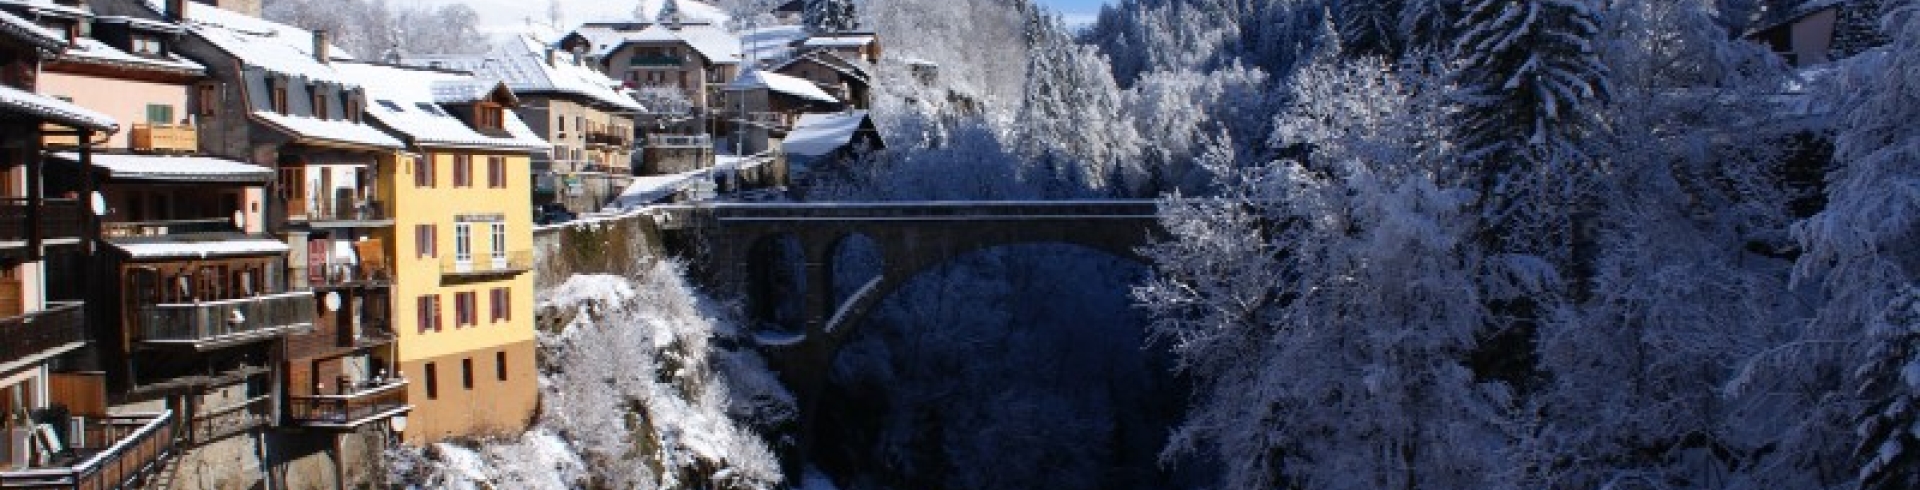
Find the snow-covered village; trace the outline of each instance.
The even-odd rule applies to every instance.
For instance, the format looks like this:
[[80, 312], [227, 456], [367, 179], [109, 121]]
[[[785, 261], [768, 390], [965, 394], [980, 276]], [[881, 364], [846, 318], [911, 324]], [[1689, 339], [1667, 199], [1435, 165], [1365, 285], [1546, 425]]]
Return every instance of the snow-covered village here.
[[639, 489], [736, 490], [1794, 489], [1920, 490], [1920, 252], [1904, 251], [1920, 233], [1920, 0], [0, 0], [0, 490]]

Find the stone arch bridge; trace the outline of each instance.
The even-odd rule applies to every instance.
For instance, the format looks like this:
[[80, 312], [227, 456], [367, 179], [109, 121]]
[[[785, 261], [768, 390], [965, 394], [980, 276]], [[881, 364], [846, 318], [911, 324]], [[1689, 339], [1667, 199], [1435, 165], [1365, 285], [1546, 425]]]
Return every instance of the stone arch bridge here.
[[[799, 334], [778, 342], [762, 342], [763, 351], [800, 400], [804, 427], [812, 417], [814, 396], [823, 388], [832, 358], [871, 309], [918, 274], [972, 252], [1003, 246], [1030, 244], [1066, 244], [1082, 246], [1144, 263], [1137, 250], [1163, 234], [1157, 216], [1157, 200], [1083, 200], [1079, 201], [958, 201], [924, 202], [716, 204], [653, 207], [653, 212], [677, 254], [688, 259], [697, 277], [720, 294], [738, 294], [750, 303], [768, 300], [754, 295], [774, 294], [763, 283], [766, 275], [755, 273], [769, 262], [767, 242], [789, 238], [798, 243], [803, 266], [800, 297], [802, 326]], [[835, 296], [833, 280], [836, 251], [855, 236], [869, 240], [882, 263], [879, 273], [845, 298]], [[803, 427], [802, 448], [804, 452], [810, 430]]]

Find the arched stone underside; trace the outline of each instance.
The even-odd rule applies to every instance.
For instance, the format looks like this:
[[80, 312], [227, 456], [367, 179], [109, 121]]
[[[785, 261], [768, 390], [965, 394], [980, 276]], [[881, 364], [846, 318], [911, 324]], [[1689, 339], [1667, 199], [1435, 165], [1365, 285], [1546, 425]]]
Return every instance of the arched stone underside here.
[[[872, 309], [915, 276], [970, 253], [1005, 246], [1037, 244], [1061, 244], [1081, 246], [1137, 262], [1147, 262], [1137, 251], [1163, 234], [1157, 216], [1157, 201], [1147, 200], [1102, 201], [881, 203], [785, 204], [723, 204], [667, 207], [656, 210], [662, 229], [681, 234], [680, 242], [693, 250], [683, 250], [701, 279], [718, 292], [747, 295], [772, 289], [751, 283], [757, 276], [749, 269], [768, 258], [754, 256], [760, 243], [791, 235], [799, 241], [804, 261], [803, 333], [797, 340], [761, 347], [801, 403], [802, 429], [800, 448], [803, 453], [811, 444], [810, 420], [833, 358]], [[843, 300], [834, 299], [833, 258], [840, 242], [851, 236], [863, 236], [875, 246], [882, 263], [880, 273]], [[772, 299], [747, 297], [748, 304], [762, 304]]]

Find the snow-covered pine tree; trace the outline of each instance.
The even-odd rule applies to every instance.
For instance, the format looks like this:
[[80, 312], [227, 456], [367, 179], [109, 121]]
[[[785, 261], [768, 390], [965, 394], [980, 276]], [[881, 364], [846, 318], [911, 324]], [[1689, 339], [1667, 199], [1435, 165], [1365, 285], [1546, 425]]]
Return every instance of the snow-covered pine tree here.
[[1839, 99], [1834, 171], [1828, 177], [1829, 206], [1794, 230], [1808, 250], [1800, 261], [1797, 279], [1819, 281], [1828, 299], [1813, 325], [1818, 336], [1833, 339], [1864, 339], [1864, 351], [1873, 353], [1856, 362], [1859, 401], [1856, 475], [1864, 488], [1911, 488], [1920, 483], [1920, 445], [1915, 444], [1912, 431], [1920, 421], [1913, 404], [1920, 387], [1920, 343], [1915, 335], [1914, 287], [1920, 280], [1920, 256], [1911, 245], [1920, 228], [1920, 201], [1912, 190], [1920, 187], [1920, 111], [1920, 76], [1920, 0], [1902, 0], [1889, 4], [1881, 26], [1892, 42], [1887, 48], [1848, 60], [1836, 88]]
[[853, 0], [808, 0], [804, 3], [803, 18], [803, 23], [810, 32], [817, 34], [850, 31], [859, 28], [859, 20]]
[[1516, 204], [1538, 199], [1551, 192], [1555, 201], [1570, 198], [1567, 183], [1574, 181], [1591, 161], [1581, 144], [1598, 126], [1591, 104], [1604, 102], [1608, 95], [1607, 70], [1593, 45], [1601, 25], [1592, 0], [1470, 0], [1457, 24], [1460, 32], [1451, 50], [1459, 66], [1455, 75], [1463, 107], [1455, 129], [1465, 165], [1472, 169], [1482, 195], [1482, 212], [1493, 228], [1504, 228], [1513, 221], [1513, 213], [1534, 211], [1515, 209]]
[[666, 25], [676, 25], [684, 19], [679, 7], [677, 0], [664, 0], [660, 9], [653, 18], [656, 23]]

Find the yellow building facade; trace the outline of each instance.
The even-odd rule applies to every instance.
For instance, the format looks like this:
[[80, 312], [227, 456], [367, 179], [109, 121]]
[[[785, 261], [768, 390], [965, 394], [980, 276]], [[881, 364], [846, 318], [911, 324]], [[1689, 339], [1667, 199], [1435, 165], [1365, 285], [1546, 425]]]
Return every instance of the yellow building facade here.
[[456, 72], [337, 61], [332, 66], [366, 87], [366, 113], [377, 126], [406, 142], [389, 175], [379, 179], [380, 193], [391, 201], [393, 227], [384, 231], [385, 257], [376, 258], [392, 265], [391, 316], [395, 336], [394, 363], [406, 382], [406, 400], [413, 408], [404, 423], [395, 424], [408, 444], [426, 444], [449, 438], [511, 435], [526, 429], [538, 405], [533, 269], [532, 156], [551, 148], [511, 111], [520, 101], [505, 85]]
[[393, 317], [397, 334], [397, 363], [408, 380], [408, 401], [415, 407], [404, 430], [407, 443], [420, 444], [451, 437], [510, 434], [525, 429], [538, 403], [532, 264], [532, 219], [526, 196], [531, 192], [530, 157], [524, 153], [491, 153], [468, 150], [425, 148], [425, 153], [402, 156], [397, 178], [389, 180], [396, 209], [392, 256], [395, 272]]

